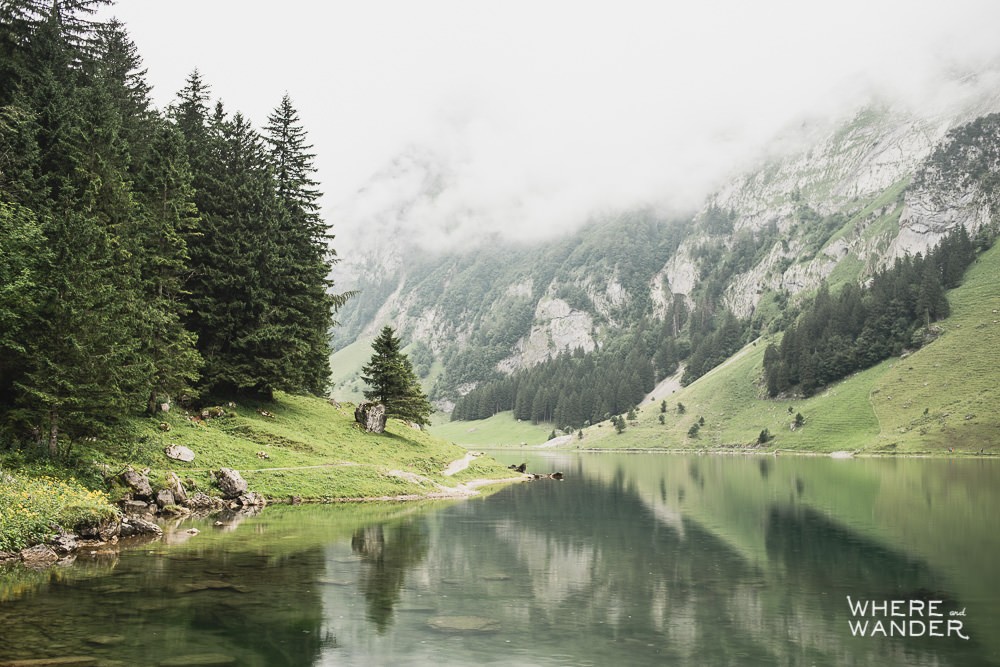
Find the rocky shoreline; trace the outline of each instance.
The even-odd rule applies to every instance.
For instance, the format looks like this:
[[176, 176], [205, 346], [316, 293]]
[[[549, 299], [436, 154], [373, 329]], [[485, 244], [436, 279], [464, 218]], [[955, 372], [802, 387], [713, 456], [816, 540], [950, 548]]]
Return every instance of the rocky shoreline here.
[[19, 561], [31, 569], [43, 569], [59, 564], [67, 565], [73, 562], [79, 552], [100, 550], [128, 539], [145, 537], [160, 538], [164, 531], [155, 519], [175, 519], [193, 516], [208, 516], [225, 511], [256, 513], [268, 503], [265, 497], [248, 489], [248, 484], [237, 471], [225, 467], [213, 472], [212, 476], [221, 496], [211, 496], [201, 491], [190, 494], [176, 473], [167, 473], [163, 488], [154, 488], [148, 476], [149, 470], [138, 471], [128, 467], [115, 478], [129, 490], [119, 503], [121, 513], [118, 518], [101, 524], [76, 526], [72, 531], [53, 525], [54, 536], [46, 542], [29, 546], [17, 552], [0, 552], [0, 565]]

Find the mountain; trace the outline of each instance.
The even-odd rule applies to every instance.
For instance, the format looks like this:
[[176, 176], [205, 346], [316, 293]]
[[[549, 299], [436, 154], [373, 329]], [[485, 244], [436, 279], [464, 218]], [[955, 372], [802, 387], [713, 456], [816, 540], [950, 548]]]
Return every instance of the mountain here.
[[[973, 236], [996, 229], [999, 209], [997, 182], [1000, 130], [995, 112], [1000, 109], [1000, 94], [967, 77], [956, 84], [968, 86], [949, 103], [915, 111], [883, 102], [873, 103], [832, 125], [806, 123], [775, 139], [772, 154], [716, 191], [696, 213], [668, 216], [651, 207], [593, 216], [575, 231], [547, 241], [525, 244], [498, 235], [437, 252], [422, 246], [399, 224], [401, 207], [427, 205], [447, 186], [448, 172], [437, 167], [432, 155], [410, 152], [373, 179], [371, 190], [377, 192], [383, 179], [406, 176], [412, 187], [409, 201], [374, 215], [367, 245], [348, 254], [337, 284], [353, 286], [361, 292], [341, 313], [334, 344], [339, 350], [370, 337], [387, 322], [402, 332], [439, 408], [449, 412], [467, 392], [555, 358], [568, 350], [599, 359], [620, 350], [617, 365], [625, 364], [626, 348], [642, 348], [639, 385], [624, 399], [607, 398], [610, 413], [621, 412], [677, 368], [673, 361], [686, 362], [688, 383], [757, 336], [783, 330], [823, 282], [833, 290], [845, 284], [864, 282], [902, 257], [924, 253], [959, 226]], [[349, 367], [339, 369], [335, 395], [348, 392], [357, 379]], [[669, 361], [655, 359], [665, 337], [677, 340]]]

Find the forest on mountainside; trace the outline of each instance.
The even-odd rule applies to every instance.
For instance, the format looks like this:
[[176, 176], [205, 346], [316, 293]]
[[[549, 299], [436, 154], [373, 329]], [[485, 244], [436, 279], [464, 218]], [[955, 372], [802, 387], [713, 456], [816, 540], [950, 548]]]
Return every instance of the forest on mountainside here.
[[320, 216], [311, 147], [290, 97], [281, 98], [262, 129], [255, 129], [245, 116], [210, 101], [211, 88], [195, 70], [167, 110], [154, 109], [140, 55], [120, 22], [93, 20], [103, 0], [14, 0], [2, 3], [0, 18], [0, 427], [7, 443], [34, 443], [54, 454], [74, 439], [94, 436], [120, 418], [203, 396], [271, 396], [274, 391], [325, 393], [329, 374], [329, 335], [334, 310], [349, 296], [333, 294], [329, 272], [336, 258], [327, 226]]

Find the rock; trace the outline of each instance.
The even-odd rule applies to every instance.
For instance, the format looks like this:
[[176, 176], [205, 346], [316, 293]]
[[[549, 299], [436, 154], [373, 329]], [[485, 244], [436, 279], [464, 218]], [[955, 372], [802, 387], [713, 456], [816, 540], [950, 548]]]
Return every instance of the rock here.
[[182, 594], [199, 592], [213, 590], [224, 590], [233, 591], [241, 593], [248, 593], [250, 589], [230, 582], [219, 580], [208, 580], [204, 581], [181, 585], [177, 588], [177, 592]]
[[173, 444], [165, 448], [165, 453], [168, 458], [185, 462], [190, 462], [194, 460], [195, 454], [191, 449], [185, 446]]
[[500, 628], [498, 621], [481, 617], [471, 616], [438, 616], [428, 620], [428, 626], [437, 631], [449, 633], [489, 633], [498, 631]]
[[163, 489], [156, 493], [156, 505], [161, 509], [168, 506], [176, 505], [176, 501], [171, 490], [167, 489]]
[[8, 552], [0, 551], [0, 564], [11, 562], [16, 560], [20, 560], [20, 554], [16, 552]]
[[201, 492], [198, 492], [187, 500], [186, 506], [190, 509], [196, 511], [209, 511], [221, 509], [226, 505], [221, 499], [209, 496]]
[[123, 643], [127, 638], [123, 635], [100, 635], [86, 639], [87, 643], [96, 646], [114, 646]]
[[49, 544], [59, 556], [65, 556], [74, 552], [78, 547], [77, 535], [70, 533], [65, 533], [57, 536], [50, 541]]
[[119, 535], [120, 526], [120, 522], [116, 520], [112, 520], [102, 524], [96, 525], [78, 525], [74, 529], [81, 538], [88, 540], [98, 540], [104, 542], [111, 541]]
[[153, 515], [156, 506], [141, 500], [128, 500], [121, 504], [122, 508], [127, 515], [139, 516], [146, 515]]
[[37, 545], [21, 550], [20, 556], [26, 566], [32, 568], [44, 568], [54, 563], [59, 560], [58, 554], [49, 545]]
[[238, 663], [235, 657], [219, 653], [203, 653], [178, 656], [160, 662], [159, 667], [223, 667], [229, 665], [234, 665]]
[[366, 431], [372, 433], [383, 433], [386, 425], [386, 419], [385, 406], [379, 403], [361, 402], [355, 410], [355, 418], [356, 422], [363, 426]]
[[224, 498], [230, 499], [234, 499], [247, 492], [248, 488], [248, 484], [242, 477], [239, 472], [229, 468], [221, 468], [215, 474], [216, 484], [222, 492]]
[[166, 475], [168, 487], [174, 496], [175, 504], [183, 504], [187, 499], [187, 495], [183, 485], [180, 479], [176, 473], [171, 472]]
[[161, 509], [160, 513], [162, 516], [181, 517], [189, 515], [192, 512], [188, 508], [177, 505], [168, 505]]
[[137, 472], [130, 466], [122, 473], [121, 478], [127, 487], [131, 489], [134, 495], [141, 498], [148, 498], [152, 496], [153, 492], [148, 477], [144, 474]]
[[129, 537], [141, 535], [154, 535], [158, 536], [162, 535], [162, 529], [154, 522], [135, 516], [126, 516], [122, 521], [119, 533], [121, 537]]
[[248, 492], [238, 497], [237, 501], [241, 507], [263, 507], [267, 505], [265, 497], [255, 492]]

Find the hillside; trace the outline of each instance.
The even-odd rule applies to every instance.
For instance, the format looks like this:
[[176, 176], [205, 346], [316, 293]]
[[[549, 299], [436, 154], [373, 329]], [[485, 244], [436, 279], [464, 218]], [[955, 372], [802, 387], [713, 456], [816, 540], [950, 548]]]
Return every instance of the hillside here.
[[[1000, 417], [993, 408], [1000, 403], [1000, 359], [995, 352], [1000, 346], [1000, 246], [983, 254], [969, 271], [962, 285], [948, 294], [953, 314], [939, 324], [944, 333], [936, 341], [902, 358], [895, 357], [832, 386], [809, 399], [766, 399], [762, 381], [765, 338], [753, 342], [732, 358], [687, 387], [668, 396], [656, 396], [638, 410], [638, 419], [619, 436], [607, 421], [584, 430], [582, 439], [575, 437], [563, 448], [663, 448], [681, 450], [742, 450], [821, 452], [844, 450], [865, 454], [889, 454], [1000, 453], [995, 435], [1000, 432]], [[758, 448], [757, 442], [761, 430], [768, 429], [774, 439]], [[706, 420], [695, 438], [688, 437], [689, 428], [702, 417]], [[802, 428], [790, 429], [798, 412], [806, 419]], [[666, 400], [665, 424], [659, 424], [660, 402]], [[684, 415], [678, 415], [677, 403], [685, 405]]]

